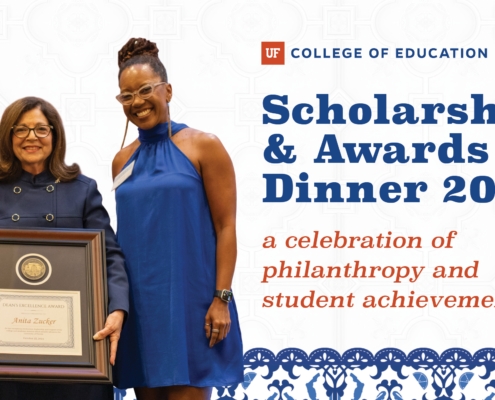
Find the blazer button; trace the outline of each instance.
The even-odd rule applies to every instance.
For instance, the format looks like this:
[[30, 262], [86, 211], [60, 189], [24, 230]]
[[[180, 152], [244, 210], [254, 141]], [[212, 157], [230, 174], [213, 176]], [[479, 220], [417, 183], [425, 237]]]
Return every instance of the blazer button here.
[[19, 187], [14, 187], [13, 191], [14, 191], [15, 194], [20, 194], [21, 192], [21, 188]]
[[52, 222], [54, 220], [54, 216], [52, 214], [48, 214], [47, 216], [46, 214], [46, 220], [50, 222]]
[[49, 192], [50, 193], [54, 191], [54, 187], [53, 185], [49, 185], [46, 189], [48, 193]]
[[18, 214], [14, 214], [12, 217], [12, 220], [15, 222], [19, 221], [20, 217]]

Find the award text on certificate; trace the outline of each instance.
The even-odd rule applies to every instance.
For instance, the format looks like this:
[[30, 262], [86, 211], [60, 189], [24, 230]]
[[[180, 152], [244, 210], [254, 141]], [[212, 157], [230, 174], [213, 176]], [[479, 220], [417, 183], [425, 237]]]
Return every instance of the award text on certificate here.
[[75, 291], [16, 290], [0, 289], [0, 353], [11, 354], [67, 355], [82, 355], [81, 321], [80, 302], [80, 293]]

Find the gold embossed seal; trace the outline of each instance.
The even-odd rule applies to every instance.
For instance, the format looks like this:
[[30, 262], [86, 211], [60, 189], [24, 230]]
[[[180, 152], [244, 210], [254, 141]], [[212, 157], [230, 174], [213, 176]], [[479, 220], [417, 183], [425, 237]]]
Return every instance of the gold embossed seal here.
[[52, 272], [52, 267], [48, 258], [40, 254], [34, 253], [26, 254], [19, 258], [15, 267], [15, 271], [19, 279], [26, 284], [31, 285], [42, 285], [50, 279]]
[[37, 258], [29, 258], [24, 260], [21, 266], [21, 271], [24, 276], [28, 279], [33, 280], [38, 280], [44, 277], [46, 273], [47, 268], [45, 264], [41, 259]]

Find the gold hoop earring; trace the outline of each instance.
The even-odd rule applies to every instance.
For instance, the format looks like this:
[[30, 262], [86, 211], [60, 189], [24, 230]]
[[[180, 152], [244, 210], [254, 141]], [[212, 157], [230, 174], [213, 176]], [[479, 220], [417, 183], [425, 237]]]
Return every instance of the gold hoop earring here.
[[127, 118], [125, 133], [123, 141], [121, 147], [121, 151], [123, 147], [124, 146], [127, 133], [128, 130], [129, 118]]

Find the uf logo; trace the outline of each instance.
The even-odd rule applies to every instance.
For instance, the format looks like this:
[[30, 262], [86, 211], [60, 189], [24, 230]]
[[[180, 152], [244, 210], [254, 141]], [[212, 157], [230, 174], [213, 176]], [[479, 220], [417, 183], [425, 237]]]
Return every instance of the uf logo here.
[[280, 50], [280, 48], [266, 48], [266, 54], [268, 58], [277, 58], [277, 55]]
[[285, 42], [262, 42], [261, 51], [261, 55], [262, 65], [285, 65]]

